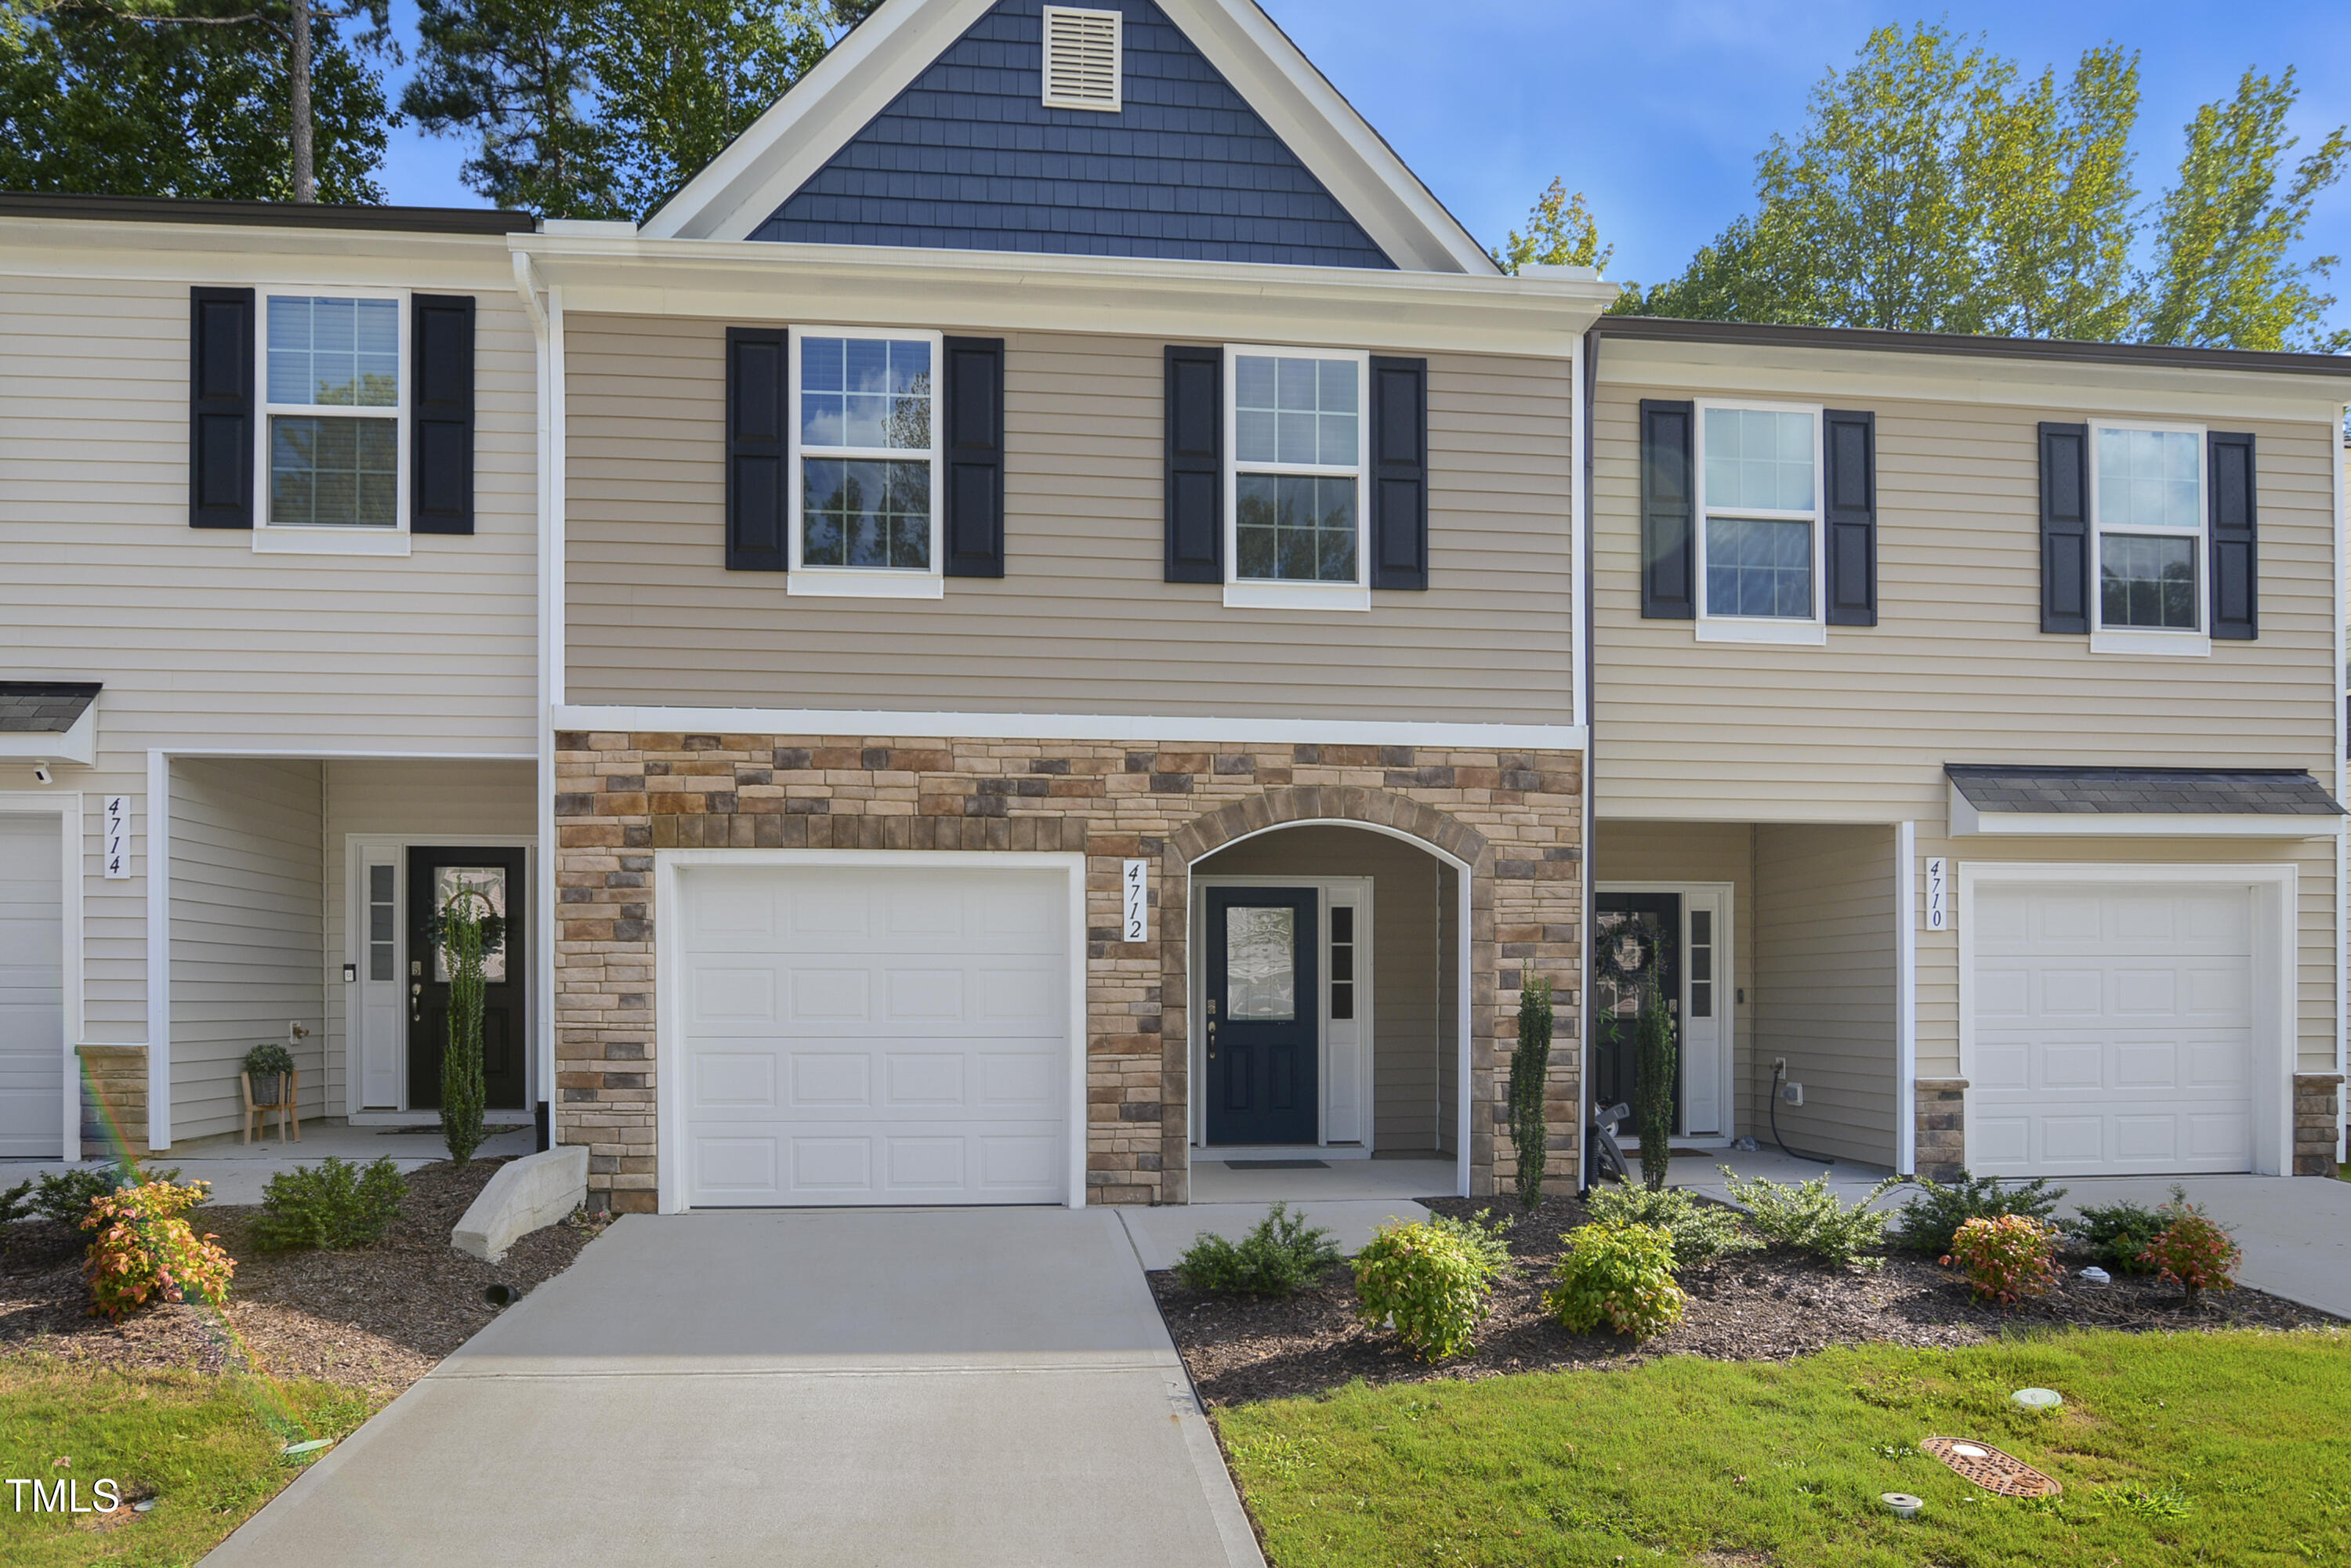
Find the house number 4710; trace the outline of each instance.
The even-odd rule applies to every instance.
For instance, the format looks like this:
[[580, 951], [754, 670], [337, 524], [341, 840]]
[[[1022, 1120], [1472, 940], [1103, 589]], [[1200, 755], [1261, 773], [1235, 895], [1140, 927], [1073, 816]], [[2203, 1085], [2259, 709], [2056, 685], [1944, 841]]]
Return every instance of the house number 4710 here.
[[1949, 925], [1949, 897], [1947, 875], [1947, 860], [1943, 857], [1928, 857], [1926, 861], [1926, 891], [1925, 926], [1928, 931], [1942, 931]]

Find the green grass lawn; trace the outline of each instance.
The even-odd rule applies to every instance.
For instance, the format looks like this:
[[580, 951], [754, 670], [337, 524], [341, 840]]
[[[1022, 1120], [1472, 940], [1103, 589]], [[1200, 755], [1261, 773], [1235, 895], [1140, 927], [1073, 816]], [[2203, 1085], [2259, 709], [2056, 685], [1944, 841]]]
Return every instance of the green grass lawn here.
[[177, 1565], [196, 1561], [290, 1481], [311, 1458], [287, 1458], [279, 1452], [287, 1443], [347, 1435], [372, 1412], [366, 1396], [336, 1385], [173, 1370], [127, 1372], [78, 1367], [43, 1355], [0, 1355], [0, 1478], [78, 1480], [80, 1501], [88, 1507], [99, 1479], [113, 1478], [126, 1496], [151, 1491], [159, 1500], [144, 1518], [103, 1532], [78, 1527], [72, 1518], [32, 1511], [31, 1490], [0, 1487], [0, 1561], [12, 1568], [61, 1568], [86, 1563]]
[[[2147, 1335], [2085, 1332], [1941, 1352], [1873, 1346], [1831, 1351], [1788, 1364], [1666, 1357], [1628, 1371], [1517, 1375], [1475, 1382], [1353, 1386], [1322, 1396], [1220, 1410], [1217, 1422], [1274, 1565], [1768, 1563], [1787, 1568], [2199, 1563], [2249, 1565], [2351, 1563], [2351, 1333], [2264, 1334], [2247, 1332]], [[1916, 1447], [1930, 1434], [1984, 1438], [2061, 1479], [2063, 1498], [2029, 1503], [1985, 1497]], [[2066, 1407], [2045, 1416], [2014, 1407], [2008, 1394], [2030, 1385], [2060, 1390]], [[1907, 1523], [1879, 1507], [1886, 1490], [1921, 1495], [1927, 1510]]]

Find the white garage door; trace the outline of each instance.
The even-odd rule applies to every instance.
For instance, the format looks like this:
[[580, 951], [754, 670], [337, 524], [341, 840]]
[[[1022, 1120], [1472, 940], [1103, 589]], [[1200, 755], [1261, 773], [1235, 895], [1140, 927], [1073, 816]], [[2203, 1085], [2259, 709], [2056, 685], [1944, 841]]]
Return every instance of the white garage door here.
[[908, 1205], [1062, 1202], [1068, 1184], [1067, 1122], [1071, 1082], [1067, 874], [1050, 870], [693, 867], [681, 872], [680, 957], [686, 1203], [690, 1206]]
[[60, 1157], [64, 1133], [63, 904], [58, 819], [47, 815], [0, 815], [0, 1156]]
[[1971, 1170], [1980, 1176], [2245, 1172], [2252, 1165], [2254, 977], [2252, 889], [2206, 884], [2053, 885], [1983, 882], [1974, 892], [1974, 1045], [1967, 1142]]

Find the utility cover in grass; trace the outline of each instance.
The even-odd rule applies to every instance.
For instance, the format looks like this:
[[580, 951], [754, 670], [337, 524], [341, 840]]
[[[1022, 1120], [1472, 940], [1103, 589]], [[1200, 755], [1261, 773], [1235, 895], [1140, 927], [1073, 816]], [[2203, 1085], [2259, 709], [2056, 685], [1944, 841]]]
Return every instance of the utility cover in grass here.
[[2063, 1492], [2060, 1482], [1990, 1444], [1970, 1439], [1931, 1436], [1921, 1442], [1922, 1449], [1975, 1485], [1996, 1495], [2017, 1498], [2055, 1497]]

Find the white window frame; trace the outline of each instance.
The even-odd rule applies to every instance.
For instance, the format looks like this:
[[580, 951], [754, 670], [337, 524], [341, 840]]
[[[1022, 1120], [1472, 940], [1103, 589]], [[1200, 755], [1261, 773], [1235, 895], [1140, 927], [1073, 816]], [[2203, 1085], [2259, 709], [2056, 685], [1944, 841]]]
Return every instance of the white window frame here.
[[[944, 424], [944, 333], [928, 329], [820, 326], [793, 327], [789, 333], [789, 567], [786, 590], [789, 595], [932, 599], [944, 598], [941, 443]], [[930, 447], [926, 455], [908, 449], [817, 447], [814, 455], [849, 460], [910, 462], [927, 458], [931, 469], [928, 568], [925, 570], [887, 568], [811, 566], [804, 564], [803, 466], [811, 454], [802, 442], [802, 351], [810, 338], [928, 342], [932, 357]]]
[[[2123, 417], [2090, 420], [2087, 460], [2090, 503], [2088, 577], [2092, 653], [2206, 657], [2211, 654], [2210, 630], [2210, 451], [2207, 426]], [[2197, 624], [2192, 630], [2137, 627], [2106, 628], [2103, 621], [2103, 544], [2105, 535], [2099, 448], [2106, 431], [2190, 434], [2197, 439], [2199, 482], [2194, 542], [2196, 575], [2193, 601]], [[2111, 531], [2123, 538], [2187, 538], [2186, 530], [2116, 528]]]
[[[1224, 601], [1227, 607], [1366, 612], [1370, 611], [1369, 557], [1372, 547], [1369, 438], [1372, 415], [1368, 350], [1290, 346], [1227, 344], [1223, 367], [1223, 549], [1226, 566]], [[1238, 360], [1242, 356], [1303, 359], [1345, 362], [1355, 366], [1358, 379], [1357, 458], [1353, 466], [1254, 462], [1245, 465], [1249, 474], [1351, 477], [1356, 485], [1357, 570], [1354, 582], [1309, 582], [1241, 578], [1238, 572], [1238, 480], [1243, 469], [1238, 452]]]
[[[1826, 643], [1824, 521], [1825, 503], [1824, 404], [1737, 399], [1696, 401], [1692, 431], [1694, 589], [1696, 599], [1695, 637], [1698, 641], [1790, 645], [1823, 645]], [[1806, 522], [1810, 529], [1812, 550], [1811, 616], [1807, 619], [1723, 615], [1711, 612], [1708, 570], [1708, 505], [1705, 441], [1707, 416], [1711, 410], [1804, 414], [1812, 421], [1813, 438], [1813, 505], [1808, 511], [1740, 507], [1725, 509], [1725, 517]]]
[[[411, 448], [414, 374], [411, 290], [307, 282], [256, 286], [255, 320], [255, 506], [252, 548], [256, 553], [305, 553], [406, 557], [411, 554]], [[271, 298], [392, 300], [398, 304], [399, 393], [390, 412], [344, 405], [275, 403], [268, 397], [268, 316]], [[393, 527], [388, 528], [332, 525], [275, 524], [270, 521], [272, 420], [277, 415], [391, 419], [396, 425], [397, 482]]]

